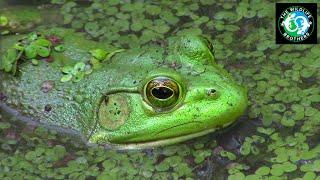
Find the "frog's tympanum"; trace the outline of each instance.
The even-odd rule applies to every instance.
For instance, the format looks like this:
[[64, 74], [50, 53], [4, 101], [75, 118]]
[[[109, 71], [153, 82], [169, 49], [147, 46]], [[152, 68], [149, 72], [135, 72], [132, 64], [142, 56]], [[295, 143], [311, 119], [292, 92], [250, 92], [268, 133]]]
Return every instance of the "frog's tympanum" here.
[[[214, 48], [208, 40], [202, 37], [189, 35], [169, 38], [162, 42], [141, 48], [126, 50], [115, 54], [109, 59], [101, 63], [101, 67], [95, 69], [78, 82], [61, 82], [61, 67], [68, 65], [73, 65], [78, 61], [87, 62], [93, 57], [89, 52], [94, 49], [107, 49], [106, 45], [87, 40], [83, 35], [69, 30], [61, 29], [54, 29], [50, 31], [44, 31], [44, 35], [54, 34], [62, 39], [65, 48], [63, 52], [52, 51], [50, 58], [55, 61], [49, 63], [44, 60], [35, 65], [29, 61], [23, 60], [18, 62], [18, 69], [16, 74], [0, 72], [0, 91], [2, 98], [2, 107], [10, 107], [23, 116], [41, 123], [77, 132], [85, 137], [90, 143], [107, 144], [112, 144], [126, 148], [143, 148], [176, 143], [207, 134], [230, 125], [243, 113], [247, 105], [247, 98], [246, 91], [234, 81], [230, 75], [215, 62], [213, 54]], [[2, 39], [0, 45], [2, 54], [15, 43], [18, 37], [7, 36]]]

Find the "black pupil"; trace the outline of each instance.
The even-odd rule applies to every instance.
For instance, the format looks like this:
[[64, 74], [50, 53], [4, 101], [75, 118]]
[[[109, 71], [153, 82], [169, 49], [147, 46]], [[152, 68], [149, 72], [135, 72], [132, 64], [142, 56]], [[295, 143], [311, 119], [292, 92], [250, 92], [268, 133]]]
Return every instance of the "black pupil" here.
[[173, 95], [173, 91], [170, 89], [166, 87], [157, 87], [153, 88], [151, 93], [152, 93], [153, 96], [159, 99], [166, 99], [172, 96]]

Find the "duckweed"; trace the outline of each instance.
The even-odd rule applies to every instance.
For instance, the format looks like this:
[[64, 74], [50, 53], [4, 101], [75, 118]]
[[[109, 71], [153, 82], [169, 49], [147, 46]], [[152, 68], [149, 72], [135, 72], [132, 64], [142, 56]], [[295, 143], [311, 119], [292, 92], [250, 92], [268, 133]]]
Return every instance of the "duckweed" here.
[[62, 73], [64, 73], [64, 74], [60, 80], [62, 82], [67, 82], [71, 80], [74, 82], [78, 82], [82, 80], [84, 77], [87, 71], [87, 75], [89, 71], [90, 72], [92, 71], [88, 69], [92, 68], [89, 65], [89, 67], [87, 70], [86, 67], [87, 65], [83, 62], [79, 62], [72, 66], [65, 66], [61, 68]]
[[0, 26], [6, 26], [8, 23], [9, 22], [7, 17], [5, 16], [0, 16]]
[[52, 43], [43, 36], [40, 34], [34, 33], [32, 33], [27, 36], [20, 39], [20, 41], [13, 45], [13, 47], [8, 49], [5, 53], [0, 60], [0, 70], [4, 70], [6, 72], [10, 72], [14, 74], [16, 74], [18, 67], [18, 61], [30, 61], [33, 65], [38, 65], [38, 61], [39, 59], [48, 57], [51, 53]]

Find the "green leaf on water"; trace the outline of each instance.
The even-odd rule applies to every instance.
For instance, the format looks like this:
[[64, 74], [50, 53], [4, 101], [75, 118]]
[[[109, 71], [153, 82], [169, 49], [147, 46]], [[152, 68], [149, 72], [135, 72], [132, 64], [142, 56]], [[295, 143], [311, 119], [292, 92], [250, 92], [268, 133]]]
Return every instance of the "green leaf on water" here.
[[240, 153], [243, 155], [247, 155], [250, 154], [251, 150], [252, 147], [251, 142], [245, 141], [241, 147], [240, 149]]
[[137, 22], [133, 22], [130, 27], [132, 31], [136, 31], [136, 32], [141, 30], [143, 28], [143, 24], [139, 21], [135, 21]]
[[50, 3], [55, 4], [64, 4], [66, 0], [51, 0]]
[[163, 34], [167, 33], [170, 29], [170, 27], [168, 25], [164, 24], [162, 25], [160, 25], [155, 28], [155, 31], [158, 33]]
[[96, 59], [97, 58], [93, 58], [90, 60], [90, 64], [91, 64], [93, 69], [97, 69], [101, 68], [101, 64], [100, 60]]
[[111, 59], [115, 54], [125, 51], [125, 49], [119, 49], [114, 51], [113, 51], [106, 56], [105, 60], [107, 61]]
[[7, 50], [6, 55], [5, 54], [6, 60], [7, 62], [12, 64], [13, 63], [17, 60], [18, 54], [17, 55], [17, 50], [16, 50], [12, 48], [11, 48]]
[[270, 168], [266, 166], [263, 166], [259, 168], [255, 171], [255, 175], [256, 174], [264, 176], [269, 174], [270, 172]]
[[94, 37], [98, 37], [99, 35], [99, 24], [96, 22], [89, 22], [85, 24], [84, 28], [86, 32], [90, 34], [90, 35]]
[[5, 30], [0, 33], [2, 35], [6, 35], [10, 33], [10, 31], [9, 30]]
[[36, 59], [32, 59], [31, 61], [33, 65], [37, 66], [39, 63], [40, 62]]
[[146, 12], [151, 15], [157, 15], [161, 13], [161, 7], [154, 5], [146, 5]]
[[77, 82], [81, 81], [84, 77], [85, 73], [83, 72], [79, 72], [75, 74], [72, 79], [73, 82]]
[[292, 172], [296, 170], [297, 169], [297, 165], [294, 164], [289, 162], [286, 162], [282, 164], [282, 166], [285, 172]]
[[66, 74], [65, 76], [64, 74], [60, 80], [62, 82], [67, 82], [71, 80], [72, 79], [72, 75], [70, 74]]
[[64, 16], [64, 19], [63, 23], [65, 24], [67, 24], [71, 23], [74, 17], [73, 15], [69, 14], [64, 14], [63, 18]]
[[37, 54], [42, 57], [48, 57], [50, 54], [50, 49], [45, 47], [39, 46], [38, 46], [37, 50]]
[[281, 176], [284, 172], [284, 166], [283, 168], [282, 164], [275, 164], [271, 166], [273, 167], [272, 168], [270, 172], [273, 176]]
[[65, 66], [61, 68], [61, 71], [66, 74], [71, 74], [74, 68], [73, 66]]
[[156, 165], [156, 167], [155, 167], [157, 171], [165, 171], [169, 170], [170, 166], [170, 164], [165, 158], [165, 160], [160, 163], [161, 164]]
[[91, 68], [86, 69], [85, 71], [85, 75], [88, 75], [92, 73], [93, 72], [93, 68], [89, 67]]
[[306, 180], [315, 179], [317, 175], [316, 176], [315, 172], [306, 172], [302, 179]]
[[175, 16], [169, 11], [166, 11], [162, 13], [161, 12], [160, 17], [168, 23], [172, 25], [175, 25], [179, 20], [180, 19]]
[[43, 38], [39, 38], [41, 39], [36, 39], [38, 40], [34, 41], [34, 45], [35, 43], [36, 45], [46, 47], [51, 46], [51, 42], [48, 40]]
[[257, 130], [259, 132], [267, 135], [271, 135], [275, 130], [274, 128], [268, 128], [258, 127]]
[[73, 8], [77, 6], [77, 3], [70, 1], [72, 2], [69, 2], [63, 5], [62, 8], [61, 8], [64, 13], [70, 12], [72, 9]]
[[108, 53], [109, 52], [104, 51], [106, 50], [100, 49], [93, 49], [95, 50], [91, 50], [90, 52], [93, 57], [101, 61], [105, 59]]
[[25, 54], [28, 59], [32, 59], [36, 57], [37, 55], [37, 46], [33, 44], [28, 45], [25, 49]]
[[245, 175], [241, 172], [239, 172], [228, 176], [228, 180], [244, 180], [245, 179]]
[[6, 72], [10, 72], [10, 71], [14, 73], [15, 75], [16, 67], [16, 63], [19, 58], [20, 58], [18, 52], [17, 54], [17, 50], [13, 48], [11, 48], [7, 50], [5, 55], [3, 55], [1, 61], [0, 65], [0, 69], [4, 70]]
[[24, 51], [25, 49], [24, 45], [21, 43], [15, 43], [13, 46], [13, 48], [20, 51]]
[[30, 151], [25, 154], [25, 159], [29, 161], [33, 161], [37, 156], [37, 155], [34, 151]]
[[79, 20], [73, 20], [71, 23], [71, 27], [74, 29], [82, 29], [84, 25], [83, 21]]
[[203, 150], [198, 150], [193, 152], [193, 156], [195, 157], [194, 162], [195, 160], [195, 163], [199, 164], [204, 161], [207, 157], [211, 156], [211, 151], [205, 150], [201, 149]]
[[38, 34], [35, 32], [33, 32], [29, 34], [28, 35], [27, 39], [30, 41], [34, 41], [38, 38]]
[[220, 156], [223, 157], [225, 157], [229, 159], [230, 160], [235, 160], [236, 159], [236, 155], [230, 152], [224, 150], [220, 152]]
[[65, 46], [63, 45], [57, 45], [59, 46], [55, 46], [54, 49], [54, 50], [58, 52], [62, 52], [65, 51]]
[[0, 26], [6, 26], [8, 23], [9, 22], [7, 17], [5, 16], [0, 16]]
[[86, 70], [85, 69], [86, 64], [82, 62], [77, 62], [79, 63], [76, 63], [73, 69], [76, 73]]
[[285, 117], [284, 116], [281, 120], [281, 124], [288, 127], [291, 127], [295, 125], [295, 121], [292, 119]]

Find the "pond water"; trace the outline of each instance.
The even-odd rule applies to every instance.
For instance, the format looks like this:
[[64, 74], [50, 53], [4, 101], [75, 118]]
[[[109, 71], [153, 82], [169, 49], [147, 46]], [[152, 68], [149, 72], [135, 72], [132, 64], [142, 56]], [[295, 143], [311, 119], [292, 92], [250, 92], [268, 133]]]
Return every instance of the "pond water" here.
[[[101, 0], [83, 1], [61, 0], [42, 1], [0, 0], [0, 17], [5, 16], [9, 23], [0, 18], [0, 29], [1, 37], [32, 32], [39, 27], [65, 27], [84, 33], [87, 38], [118, 48], [138, 48], [153, 43], [158, 43], [170, 36], [188, 34], [202, 35], [211, 39], [214, 46], [214, 55], [217, 62], [231, 73], [238, 83], [248, 87], [249, 105], [246, 113], [231, 127], [220, 132], [204, 136], [178, 144], [159, 148], [140, 150], [126, 150], [108, 149], [98, 146], [85, 146], [75, 138], [43, 127], [39, 127], [34, 123], [23, 123], [3, 110], [0, 111], [0, 179], [155, 179], [320, 179], [320, 49], [319, 45], [275, 45], [275, 1], [252, 0], [244, 1], [205, 0], [195, 1], [188, 0], [178, 1], [135, 1]], [[0, 100], [4, 101], [5, 97], [0, 90]], [[9, 24], [12, 19], [17, 22]]]

